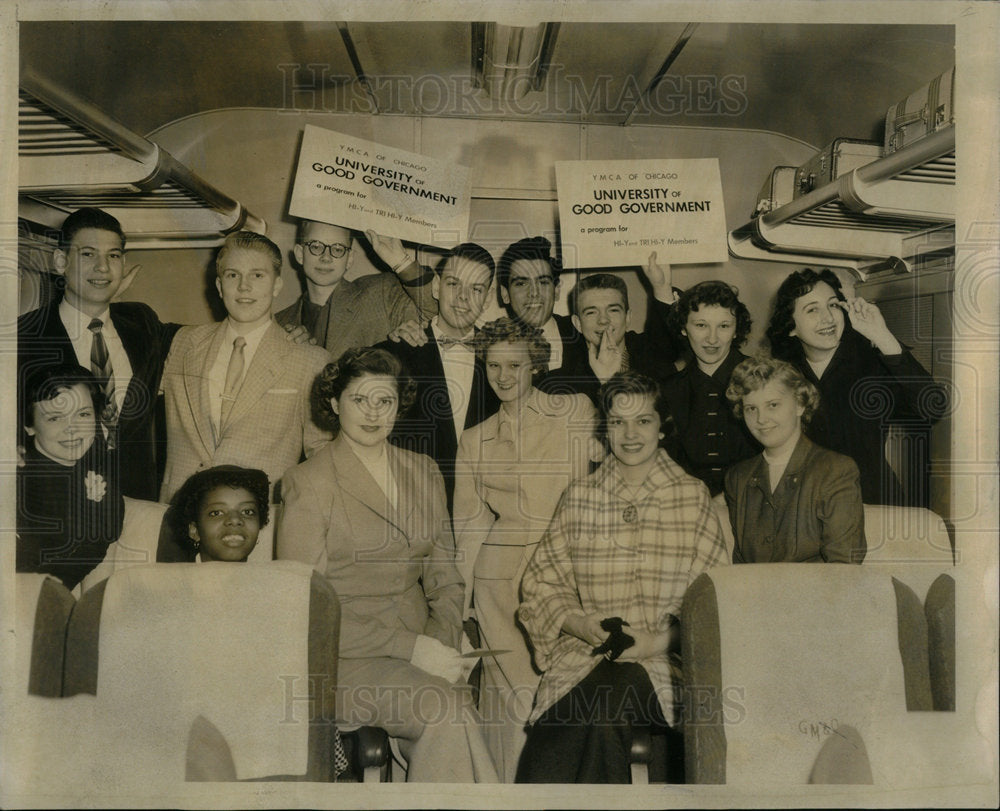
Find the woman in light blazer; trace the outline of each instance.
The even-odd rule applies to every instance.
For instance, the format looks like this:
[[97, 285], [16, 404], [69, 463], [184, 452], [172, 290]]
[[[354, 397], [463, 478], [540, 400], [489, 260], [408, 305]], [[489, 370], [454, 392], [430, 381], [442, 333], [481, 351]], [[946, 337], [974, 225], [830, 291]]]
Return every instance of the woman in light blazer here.
[[432, 782], [496, 782], [497, 775], [484, 742], [470, 693], [458, 685], [464, 659], [460, 656], [463, 584], [455, 564], [455, 551], [441, 476], [431, 458], [391, 446], [387, 440], [399, 412], [411, 404], [415, 387], [399, 360], [385, 349], [351, 349], [324, 369], [314, 385], [315, 416], [339, 432], [334, 441], [282, 478], [283, 513], [278, 528], [278, 558], [304, 561], [328, 578], [339, 596], [342, 612], [338, 690], [338, 720], [345, 724], [381, 726], [397, 739], [408, 764], [408, 780]]
[[552, 517], [562, 493], [572, 480], [586, 475], [596, 427], [596, 409], [584, 394], [551, 395], [541, 392], [532, 384], [547, 368], [550, 348], [540, 329], [504, 318], [485, 325], [479, 335], [477, 350], [484, 363], [489, 384], [502, 402], [498, 413], [463, 432], [457, 454], [454, 523], [459, 562], [485, 647], [504, 651], [498, 655], [484, 657], [479, 709], [486, 722], [487, 743], [503, 780], [513, 783], [534, 693], [540, 677], [532, 665], [526, 634], [516, 620], [521, 577]]

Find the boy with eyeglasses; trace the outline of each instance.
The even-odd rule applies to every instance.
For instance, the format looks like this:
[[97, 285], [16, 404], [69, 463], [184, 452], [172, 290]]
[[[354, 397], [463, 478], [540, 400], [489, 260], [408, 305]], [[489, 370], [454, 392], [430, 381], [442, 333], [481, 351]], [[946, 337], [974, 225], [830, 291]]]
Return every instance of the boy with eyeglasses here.
[[370, 229], [365, 234], [374, 252], [393, 272], [371, 274], [352, 279], [345, 278], [355, 256], [353, 231], [340, 226], [304, 219], [299, 222], [293, 254], [304, 275], [302, 295], [295, 303], [275, 314], [276, 321], [284, 327], [301, 326], [336, 359], [349, 348], [372, 345], [385, 339], [388, 334], [402, 323], [411, 320], [426, 320], [437, 313], [437, 305], [430, 292], [431, 273], [420, 267], [411, 251], [406, 250], [399, 239], [380, 236]]

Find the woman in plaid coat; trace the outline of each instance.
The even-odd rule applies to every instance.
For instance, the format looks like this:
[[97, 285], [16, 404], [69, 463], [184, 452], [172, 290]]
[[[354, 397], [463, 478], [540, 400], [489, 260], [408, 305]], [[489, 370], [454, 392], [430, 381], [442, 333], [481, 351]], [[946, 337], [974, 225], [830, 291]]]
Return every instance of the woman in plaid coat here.
[[[629, 782], [630, 719], [670, 730], [679, 722], [674, 691], [677, 680], [677, 618], [687, 585], [707, 568], [728, 562], [722, 532], [705, 485], [682, 470], [659, 446], [664, 426], [660, 393], [655, 381], [636, 372], [615, 374], [600, 390], [600, 407], [611, 455], [594, 474], [570, 484], [525, 574], [519, 615], [531, 638], [537, 666], [544, 673], [537, 692], [526, 744], [518, 768], [517, 782]], [[678, 762], [680, 735], [672, 734], [672, 762]], [[620, 618], [620, 632], [612, 630]]]

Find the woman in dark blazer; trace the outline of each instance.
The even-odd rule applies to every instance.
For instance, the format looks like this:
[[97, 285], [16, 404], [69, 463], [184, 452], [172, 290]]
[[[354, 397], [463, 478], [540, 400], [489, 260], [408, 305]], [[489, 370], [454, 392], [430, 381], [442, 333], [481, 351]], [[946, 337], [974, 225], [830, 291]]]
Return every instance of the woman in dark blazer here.
[[852, 459], [814, 444], [803, 433], [803, 428], [816, 409], [819, 397], [815, 387], [788, 363], [764, 356], [745, 360], [735, 368], [726, 395], [736, 413], [763, 447], [763, 453], [730, 467], [725, 478], [725, 492], [735, 539], [733, 563], [774, 562], [831, 562], [862, 563], [866, 550], [858, 467]]
[[926, 436], [932, 424], [948, 411], [947, 394], [890, 332], [878, 307], [862, 298], [846, 299], [838, 277], [828, 268], [818, 272], [808, 268], [791, 273], [779, 288], [767, 334], [773, 356], [791, 363], [820, 391], [820, 403], [806, 432], [815, 443], [853, 458], [859, 468], [864, 503], [927, 506], [926, 463], [917, 453], [906, 476], [906, 489], [886, 461], [885, 447], [889, 425], [902, 424], [909, 434]]
[[387, 440], [399, 413], [413, 401], [415, 386], [396, 357], [384, 349], [351, 349], [324, 369], [313, 387], [315, 417], [338, 432], [335, 440], [283, 476], [281, 491], [284, 505], [276, 540], [278, 558], [304, 561], [329, 580], [339, 596], [342, 611], [338, 689], [338, 720], [346, 724], [379, 726], [398, 739], [412, 782], [497, 782], [497, 774], [487, 750], [469, 691], [460, 688], [463, 582], [455, 564], [455, 549], [441, 475], [431, 457], [392, 446]]

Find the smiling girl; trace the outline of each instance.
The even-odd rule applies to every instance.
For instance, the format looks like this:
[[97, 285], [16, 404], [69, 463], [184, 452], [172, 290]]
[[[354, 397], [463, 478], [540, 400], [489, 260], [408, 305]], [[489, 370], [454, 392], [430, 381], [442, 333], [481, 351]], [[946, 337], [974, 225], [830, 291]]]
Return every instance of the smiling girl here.
[[124, 504], [97, 418], [102, 401], [101, 386], [88, 369], [72, 364], [38, 368], [29, 373], [20, 393], [22, 424], [28, 437], [22, 466], [17, 468], [17, 522], [16, 571], [48, 573], [60, 578], [70, 590], [103, 560], [109, 544], [117, 539], [123, 525]]
[[550, 395], [535, 389], [534, 382], [546, 369], [550, 349], [539, 328], [504, 318], [485, 324], [479, 335], [477, 352], [484, 361], [487, 380], [501, 403], [498, 413], [463, 431], [457, 458], [454, 523], [459, 562], [473, 604], [483, 646], [507, 652], [484, 660], [479, 707], [488, 723], [485, 728], [488, 744], [503, 779], [513, 782], [533, 692], [539, 679], [531, 664], [531, 654], [524, 635], [516, 621], [521, 575], [553, 515], [560, 496], [570, 481], [586, 474], [597, 414], [589, 398], [582, 394]]
[[793, 364], [819, 391], [821, 401], [807, 430], [812, 441], [854, 459], [860, 472], [864, 503], [928, 505], [925, 466], [916, 458], [905, 476], [906, 492], [886, 459], [885, 445], [891, 423], [902, 423], [910, 435], [927, 435], [931, 425], [948, 410], [948, 395], [890, 332], [878, 307], [862, 298], [847, 299], [836, 275], [829, 269], [792, 272], [779, 287], [767, 335], [774, 356]]
[[[721, 528], [705, 484], [685, 473], [658, 445], [664, 433], [663, 405], [657, 382], [643, 375], [630, 372], [615, 374], [600, 388], [599, 405], [611, 454], [596, 472], [569, 485], [522, 581], [523, 600], [518, 614], [532, 640], [536, 664], [543, 672], [517, 774], [518, 782], [629, 783], [628, 757], [632, 731], [629, 716], [668, 732], [669, 761], [676, 767], [663, 776], [682, 783], [681, 739], [676, 729], [679, 720], [674, 690], [679, 678], [676, 651], [677, 619], [686, 587], [706, 568], [727, 562]], [[624, 621], [623, 631], [632, 639], [619, 657], [593, 650], [607, 641], [610, 629], [601, 624], [616, 617]]]
[[725, 478], [726, 497], [735, 539], [733, 563], [774, 562], [835, 562], [862, 563], [866, 549], [858, 468], [852, 459], [814, 444], [803, 433], [803, 426], [815, 412], [819, 398], [816, 389], [790, 364], [764, 356], [743, 361], [734, 371], [726, 395], [734, 410], [763, 447], [762, 454], [731, 467]]

